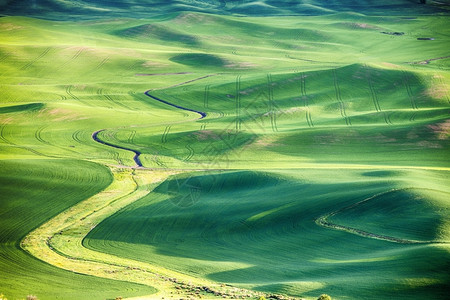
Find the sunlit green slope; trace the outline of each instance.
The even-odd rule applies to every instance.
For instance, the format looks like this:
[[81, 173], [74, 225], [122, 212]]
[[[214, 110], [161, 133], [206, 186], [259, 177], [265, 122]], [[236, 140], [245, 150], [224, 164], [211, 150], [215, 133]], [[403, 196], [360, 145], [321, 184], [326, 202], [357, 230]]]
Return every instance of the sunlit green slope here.
[[[197, 277], [263, 291], [315, 299], [324, 292], [336, 299], [377, 298], [414, 299], [445, 299], [448, 282], [449, 246], [448, 188], [449, 184], [449, 23], [444, 4], [419, 5], [413, 1], [361, 1], [356, 8], [353, 1], [166, 1], [155, 2], [39, 1], [24, 9], [20, 0], [2, 7], [2, 13], [10, 16], [0, 18], [0, 192], [1, 220], [0, 292], [13, 299], [36, 293], [41, 299], [98, 298], [152, 294], [155, 288], [94, 278], [63, 271], [32, 258], [20, 248], [20, 242], [26, 234], [50, 218], [105, 188], [112, 179], [105, 166], [132, 168], [138, 166], [134, 156], [140, 154], [141, 172], [167, 171], [181, 173], [160, 185], [155, 191], [98, 224], [84, 241], [84, 247], [157, 265]], [[36, 12], [53, 21], [20, 16], [26, 13], [36, 16]], [[153, 10], [143, 9], [151, 3]]]
[[[448, 247], [438, 243], [448, 240], [448, 218], [442, 209], [447, 207], [448, 189], [440, 184], [445, 183], [445, 173], [411, 172], [324, 171], [298, 170], [269, 172], [231, 172], [194, 175], [174, 178], [159, 186], [155, 192], [103, 222], [88, 235], [85, 245], [92, 249], [159, 264], [194, 275], [271, 292], [279, 292], [299, 296], [313, 296], [326, 292], [340, 299], [357, 299], [362, 296], [367, 299], [388, 298], [405, 299], [425, 297], [444, 299], [449, 276], [442, 266], [449, 263]], [[364, 236], [317, 226], [317, 218], [338, 211], [329, 221], [375, 234]], [[432, 176], [437, 184], [432, 187], [418, 181], [421, 176]], [[399, 242], [374, 239], [380, 235], [389, 236]], [[342, 211], [342, 209], [365, 199], [370, 200]]]

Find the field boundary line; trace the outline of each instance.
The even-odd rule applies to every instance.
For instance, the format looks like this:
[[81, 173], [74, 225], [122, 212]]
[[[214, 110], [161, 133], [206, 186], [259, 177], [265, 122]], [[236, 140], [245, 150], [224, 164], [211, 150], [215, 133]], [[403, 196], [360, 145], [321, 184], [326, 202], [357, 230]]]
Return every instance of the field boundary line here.
[[[375, 199], [382, 196], [395, 192], [419, 189], [419, 188], [408, 187], [410, 188], [401, 188], [393, 189], [376, 194], [357, 202], [321, 216], [314, 220], [316, 224], [322, 227], [343, 231], [363, 237], [368, 238], [403, 244], [449, 244], [449, 242], [441, 241], [436, 241], [428, 240], [424, 241], [401, 238], [379, 234], [373, 233], [353, 227], [342, 225], [328, 221], [328, 217], [329, 218], [338, 214], [342, 212], [353, 208], [367, 202]], [[424, 189], [427, 190], [432, 190], [430, 189]]]

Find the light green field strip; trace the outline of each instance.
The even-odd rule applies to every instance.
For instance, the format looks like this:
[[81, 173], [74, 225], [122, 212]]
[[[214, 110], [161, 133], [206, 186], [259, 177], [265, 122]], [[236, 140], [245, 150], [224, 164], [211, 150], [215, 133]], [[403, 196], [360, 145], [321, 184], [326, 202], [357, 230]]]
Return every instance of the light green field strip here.
[[248, 295], [252, 297], [258, 297], [261, 293], [218, 284], [204, 279], [196, 278], [158, 266], [86, 249], [82, 244], [84, 237], [99, 223], [116, 212], [151, 192], [155, 185], [176, 172], [172, 171], [149, 171], [111, 168], [115, 180], [107, 189], [62, 213], [28, 234], [21, 243], [21, 247], [32, 255], [50, 264], [73, 272], [111, 279], [138, 283], [154, 287], [160, 291], [156, 294], [134, 299], [178, 299], [195, 293], [206, 294], [208, 298], [221, 298], [225, 296]]

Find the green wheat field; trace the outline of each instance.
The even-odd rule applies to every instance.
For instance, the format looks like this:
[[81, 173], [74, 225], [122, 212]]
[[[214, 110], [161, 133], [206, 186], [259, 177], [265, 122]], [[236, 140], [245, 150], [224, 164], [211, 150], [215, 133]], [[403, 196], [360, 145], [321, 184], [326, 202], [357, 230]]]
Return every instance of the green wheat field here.
[[382, 0], [305, 0], [253, 1], [179, 0], [175, 1], [7, 0], [0, 2], [0, 299], [315, 299], [326, 293], [334, 299], [448, 299], [450, 285], [450, 1]]

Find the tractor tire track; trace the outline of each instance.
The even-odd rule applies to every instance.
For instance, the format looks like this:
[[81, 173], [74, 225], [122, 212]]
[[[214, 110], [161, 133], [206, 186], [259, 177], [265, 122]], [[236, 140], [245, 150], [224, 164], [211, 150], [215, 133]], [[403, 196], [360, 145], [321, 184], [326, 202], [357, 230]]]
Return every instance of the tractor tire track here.
[[2, 62], [11, 56], [9, 53], [5, 53], [7, 54], [2, 54], [0, 57], [0, 62]]
[[[81, 145], [91, 147], [93, 145], [86, 141], [90, 140], [90, 138], [91, 134], [83, 130], [78, 130], [72, 133], [72, 140]], [[119, 162], [120, 161], [118, 153], [111, 150], [107, 152], [110, 153], [113, 159]], [[95, 154], [90, 154], [90, 156], [84, 158], [89, 158], [91, 159], [96, 158], [100, 158], [99, 154], [97, 153]], [[102, 146], [98, 146], [96, 147], [100, 147]]]
[[130, 135], [127, 140], [128, 143], [130, 144], [134, 144], [134, 140], [136, 133], [136, 131], [134, 130], [132, 131], [131, 131]]
[[185, 81], [177, 84], [166, 87], [156, 89], [154, 90], [158, 90], [172, 88], [180, 86], [197, 81], [211, 77], [218, 75], [216, 74], [211, 74], [207, 75], [192, 79], [192, 80]]
[[54, 158], [58, 158], [55, 156], [47, 155], [36, 150], [30, 147], [19, 145], [9, 140], [5, 135], [5, 129], [7, 124], [6, 122], [2, 122], [0, 125], [0, 140], [1, 140], [5, 143], [13, 147], [14, 147], [28, 151], [39, 156], [49, 157]]
[[369, 70], [368, 72], [368, 68], [366, 65], [367, 71], [367, 79], [369, 87], [371, 98], [374, 105], [375, 109], [377, 112], [381, 112], [381, 109], [378, 98], [377, 97], [376, 92], [374, 88], [373, 83], [370, 77]]
[[370, 74], [369, 68], [366, 64], [365, 67], [367, 71], [367, 79], [371, 96], [374, 106], [376, 111], [382, 113], [384, 120], [387, 125], [393, 125], [393, 124], [388, 113], [382, 111], [376, 91], [372, 80]]
[[[413, 93], [409, 82], [410, 77], [407, 72], [403, 70], [402, 73], [402, 75], [403, 83], [407, 92], [408, 97], [410, 101], [411, 106], [413, 110], [418, 110], [419, 109]], [[417, 114], [417, 112], [413, 111], [413, 112], [410, 118], [409, 119], [410, 122], [414, 122]]]
[[72, 99], [80, 102], [88, 106], [92, 106], [92, 105], [84, 101], [83, 101], [78, 97], [73, 94], [71, 90], [72, 90], [73, 86], [74, 85], [67, 85], [66, 88], [66, 92], [68, 96]]
[[67, 147], [65, 147], [53, 144], [46, 140], [42, 137], [42, 132], [50, 126], [48, 125], [46, 125], [39, 128], [35, 131], [35, 139], [41, 143], [46, 145], [60, 149], [64, 151], [68, 151], [72, 153], [79, 154], [79, 153]]
[[71, 92], [72, 87], [73, 87], [72, 85], [68, 85], [67, 87], [66, 85], [66, 92], [71, 98], [75, 100], [80, 101], [80, 99]]
[[0, 125], [0, 140], [1, 140], [5, 143], [11, 145], [16, 145], [14, 144], [5, 137], [4, 129], [5, 130], [7, 122], [6, 124], [6, 122], [2, 122]]
[[83, 48], [79, 49], [72, 57], [71, 60], [74, 60], [78, 58], [82, 53], [83, 51], [84, 53], [85, 48]]
[[270, 73], [267, 76], [268, 94], [269, 110], [268, 112], [270, 116], [271, 122], [272, 131], [275, 132], [279, 131], [278, 130], [277, 125], [277, 119], [276, 121], [277, 114], [275, 111], [276, 105], [273, 99], [273, 83], [272, 78]]
[[416, 102], [411, 88], [409, 83], [410, 75], [409, 77], [406, 71], [402, 71], [402, 75], [403, 83], [407, 92], [408, 97], [410, 101], [411, 106], [413, 110], [418, 110], [418, 107]]
[[30, 61], [19, 69], [22, 70], [26, 70], [32, 66], [35, 63], [39, 60], [43, 58], [51, 49], [51, 47], [48, 47], [38, 56], [34, 59]]
[[80, 136], [85, 132], [82, 130], [78, 130], [74, 132], [73, 131], [72, 138], [73, 140], [78, 143], [82, 145], [87, 145], [87, 143], [83, 141], [83, 140]]
[[235, 127], [236, 132], [240, 131], [241, 129], [241, 120], [240, 116], [241, 104], [241, 96], [240, 92], [241, 86], [241, 75], [239, 75], [236, 77], [235, 88], [235, 100], [236, 98], [235, 105], [235, 112], [236, 116]]
[[35, 136], [36, 140], [37, 140], [42, 143], [49, 145], [51, 145], [50, 143], [42, 138], [42, 131], [49, 126], [43, 126], [39, 128], [35, 131]]
[[[99, 88], [98, 90], [97, 88], [96, 94], [101, 97], [105, 96], [103, 94], [103, 88]], [[107, 106], [107, 107], [112, 109], [112, 106]], [[106, 100], [108, 100], [107, 97]]]
[[97, 91], [97, 94], [103, 97], [110, 102], [116, 105], [126, 109], [129, 110], [130, 108], [120, 102], [113, 99], [111, 95], [103, 93], [103, 89], [101, 88], [100, 87]]
[[306, 77], [304, 73], [301, 73], [300, 85], [301, 99], [303, 100], [305, 109], [305, 115], [307, 123], [310, 128], [313, 128], [314, 126], [312, 119], [310, 110], [309, 106], [308, 101], [306, 90], [306, 81], [305, 79]]
[[95, 68], [95, 70], [97, 70], [101, 68], [110, 58], [108, 57], [104, 58]]
[[169, 125], [165, 127], [163, 134], [161, 138], [161, 141], [164, 145], [167, 141], [167, 137], [170, 131], [171, 127], [171, 125]]
[[390, 114], [387, 112], [382, 112], [384, 120], [387, 125], [393, 125], [392, 121], [391, 123]]
[[303, 59], [290, 56], [292, 55], [286, 54], [285, 57], [292, 60], [296, 60], [309, 62], [318, 63], [331, 63], [329, 62], [321, 62], [307, 59]]
[[208, 108], [209, 102], [208, 104], [209, 100], [209, 93], [210, 85], [206, 85], [205, 87], [204, 96], [204, 108]]
[[112, 96], [107, 94], [103, 94], [104, 97], [109, 101], [113, 103], [118, 106], [119, 106], [128, 110], [130, 110], [130, 108], [118, 101], [114, 100]]
[[333, 69], [333, 75], [334, 83], [336, 98], [339, 104], [340, 113], [342, 117], [343, 117], [345, 121], [347, 126], [352, 126], [351, 121], [349, 117], [347, 115], [345, 107], [345, 103], [343, 101], [341, 97], [341, 93], [338, 80], [337, 78], [336, 69]]
[[193, 148], [188, 144], [186, 144], [185, 147], [189, 152], [188, 156], [183, 160], [185, 161], [189, 161], [194, 156], [195, 152]]
[[[0, 63], [2, 63], [6, 60], [12, 55], [8, 53], [5, 53], [1, 55], [0, 59]], [[2, 72], [1, 71], [0, 76], [4, 76], [5, 73], [6, 75], [6, 72]]]
[[167, 165], [162, 162], [159, 157], [159, 153], [157, 153], [152, 156], [151, 161], [152, 161], [160, 167], [166, 169], [168, 169]]

